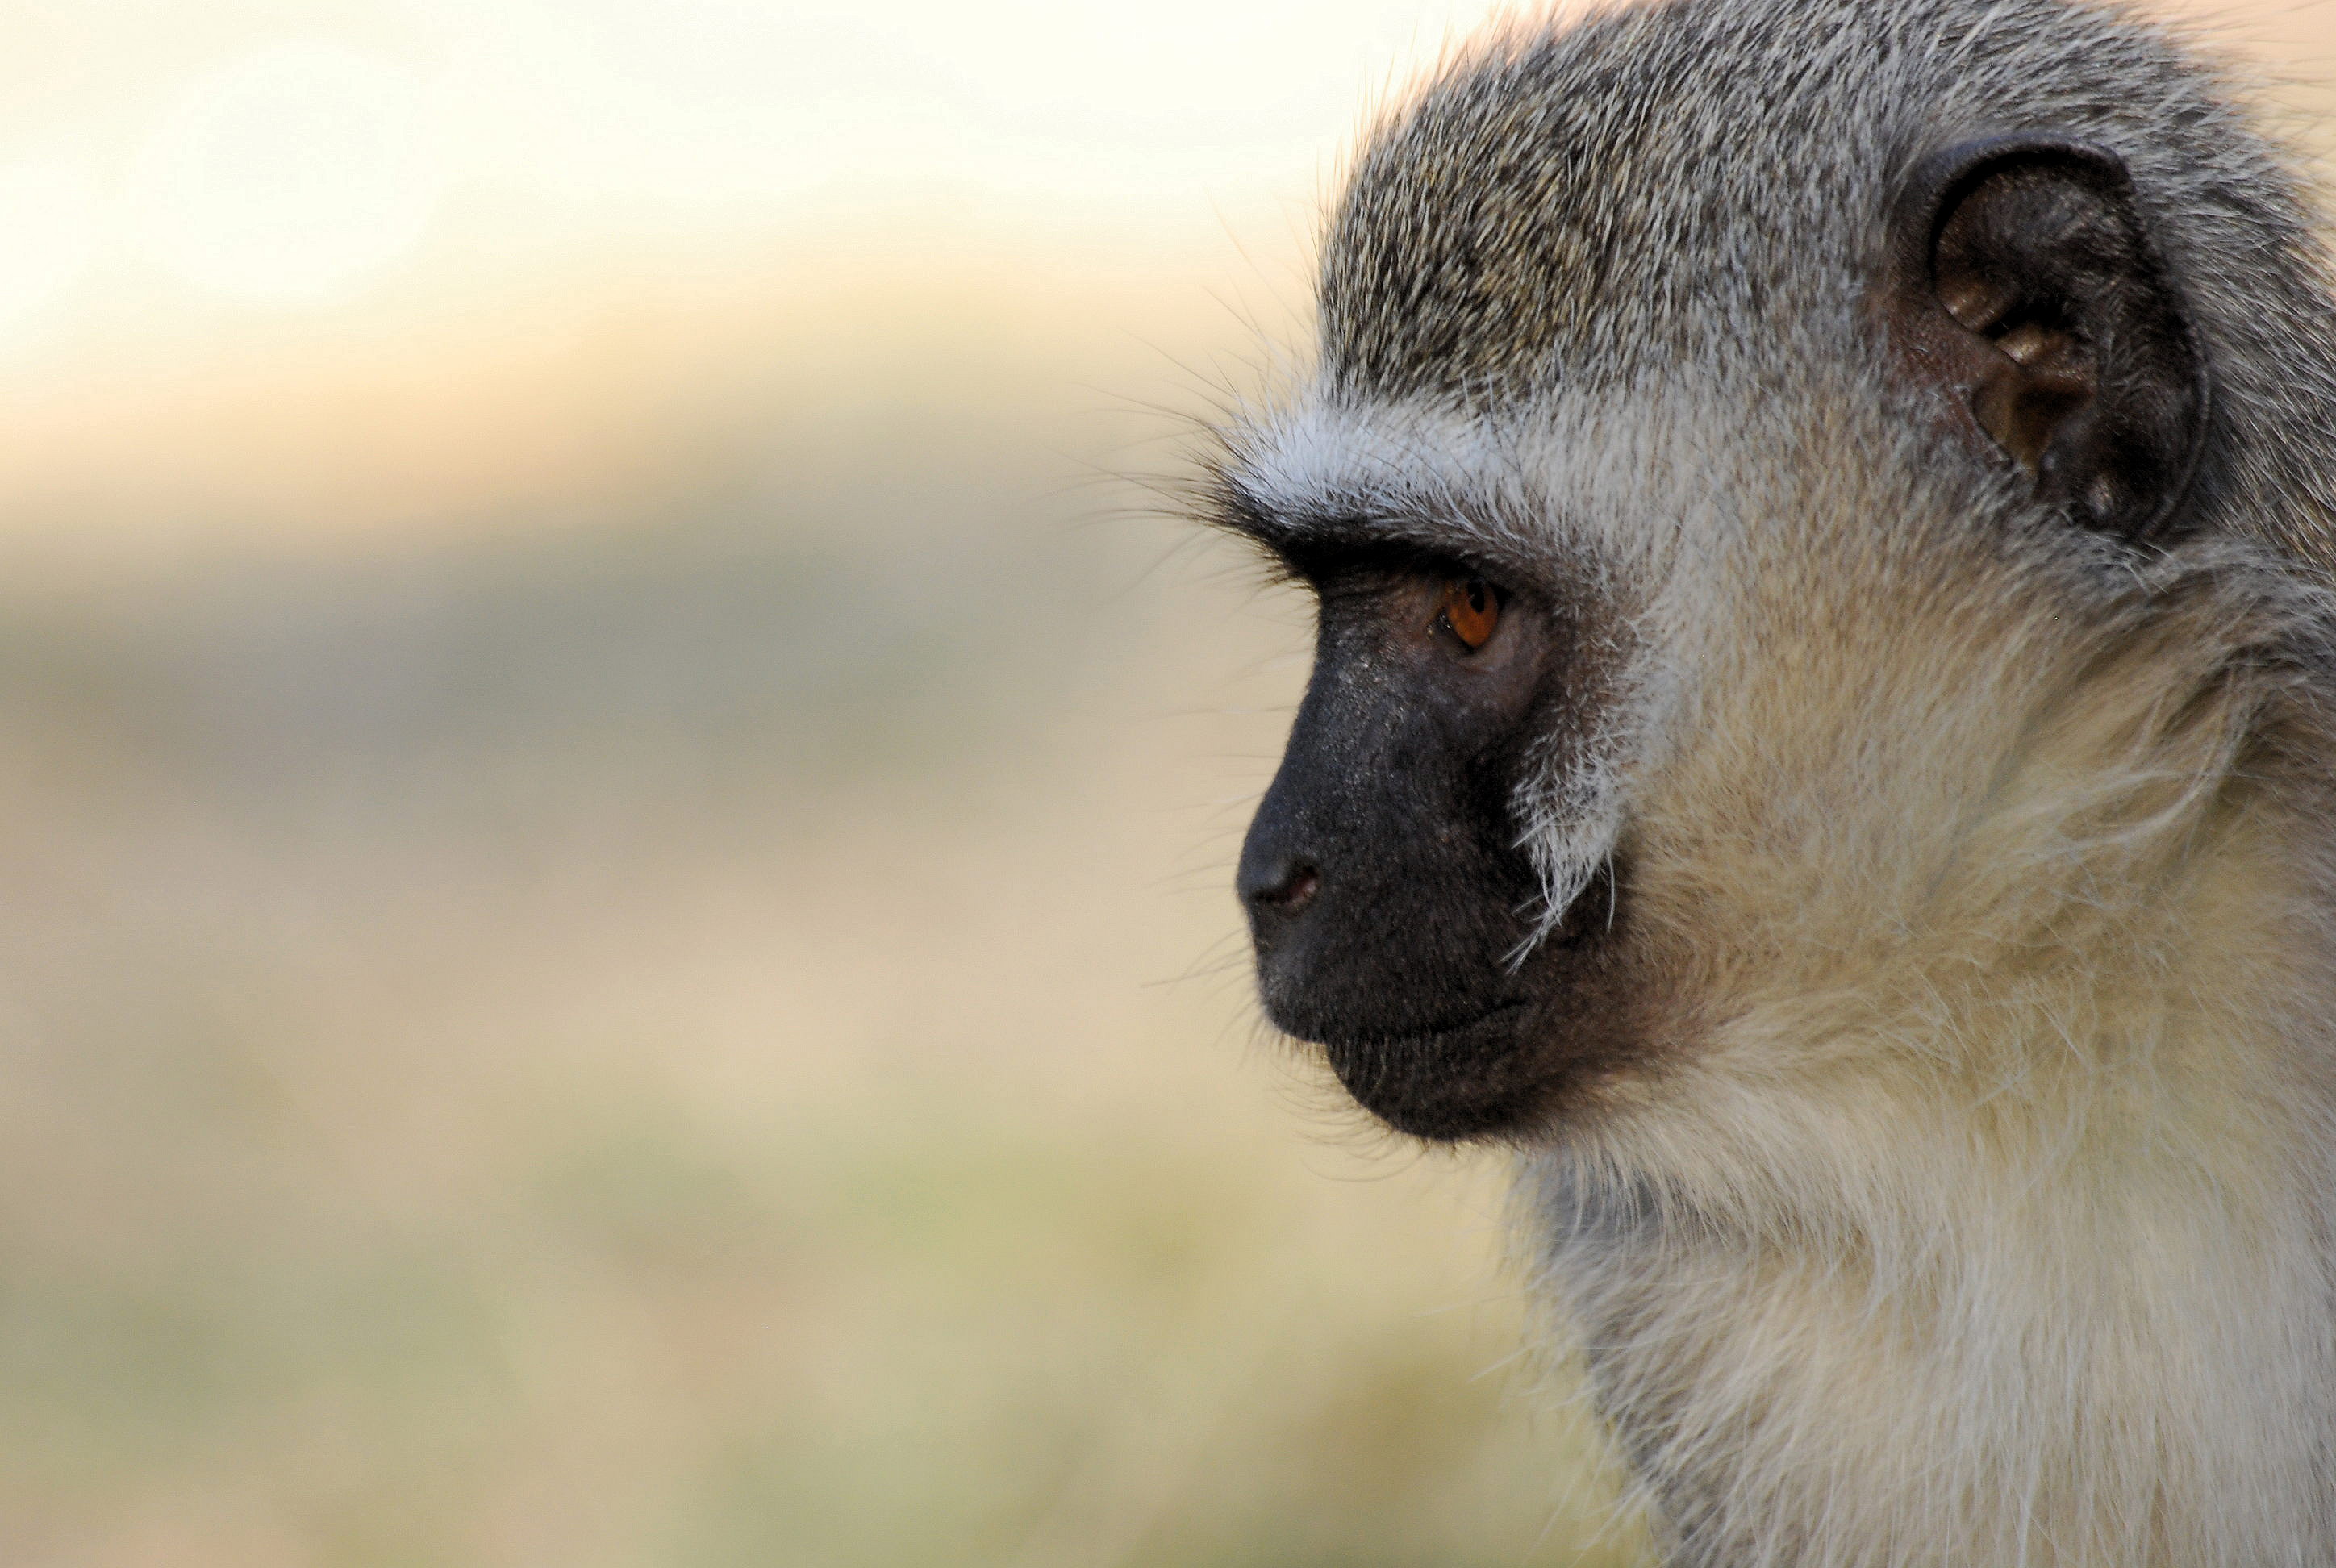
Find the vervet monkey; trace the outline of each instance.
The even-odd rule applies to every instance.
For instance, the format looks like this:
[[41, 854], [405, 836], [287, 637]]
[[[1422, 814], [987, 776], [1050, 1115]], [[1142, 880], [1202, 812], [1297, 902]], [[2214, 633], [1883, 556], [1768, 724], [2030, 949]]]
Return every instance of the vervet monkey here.
[[1516, 24], [1468, 53], [1372, 132], [1337, 204], [1320, 263], [1319, 362], [1300, 388], [1230, 422], [1206, 471], [1210, 509], [1319, 597], [1317, 664], [1238, 869], [1266, 1011], [1396, 1130], [1514, 1146], [1538, 1290], [1580, 1338], [1594, 1398], [1653, 1507], [1670, 1563], [1697, 1566], [2336, 1564], [2336, 317], [2314, 226], [2292, 167], [2214, 63], [2133, 15], [2056, 0], [1661, 0], [1569, 24]]

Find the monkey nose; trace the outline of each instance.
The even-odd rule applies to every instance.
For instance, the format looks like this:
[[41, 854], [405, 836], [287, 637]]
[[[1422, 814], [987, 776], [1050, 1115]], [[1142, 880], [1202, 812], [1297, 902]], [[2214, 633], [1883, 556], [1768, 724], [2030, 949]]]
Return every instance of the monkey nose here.
[[1244, 905], [1256, 913], [1291, 918], [1301, 912], [1318, 894], [1322, 878], [1319, 867], [1301, 856], [1289, 856], [1245, 858], [1237, 879], [1237, 891]]

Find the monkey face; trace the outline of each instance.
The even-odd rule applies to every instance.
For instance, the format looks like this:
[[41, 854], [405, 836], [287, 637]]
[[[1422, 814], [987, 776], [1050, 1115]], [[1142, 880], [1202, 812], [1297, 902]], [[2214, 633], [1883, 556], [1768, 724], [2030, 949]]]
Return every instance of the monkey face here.
[[[1322, 374], [1295, 407], [1226, 433], [1214, 520], [1252, 539], [1319, 599], [1318, 662], [1281, 768], [1253, 824], [1239, 872], [1267, 1012], [1284, 1031], [1319, 1045], [1347, 1089], [1390, 1126], [1423, 1136], [1539, 1138], [1692, 1105], [1691, 1078], [1729, 1074], [1747, 1098], [1915, 1027], [1859, 1015], [1813, 1024], [1810, 998], [1851, 996], [1844, 974], [1891, 975], [1880, 1009], [1932, 1008], [2007, 946], [2035, 945], [1989, 868], [2076, 864], [2066, 843], [2125, 843], [2037, 805], [2050, 780], [2083, 777], [2136, 813], [2151, 783], [2213, 766], [2171, 716], [2221, 709], [2173, 696], [2193, 664], [2140, 652], [2198, 637], [2167, 630], [2238, 580], [2215, 524], [2206, 342], [2120, 160], [2069, 137], [2024, 132], [1951, 141], [1884, 190], [1798, 292], [1743, 290], [1726, 255], [1654, 257], [1630, 276], [1664, 281], [1622, 297], [1552, 239], [1548, 268], [1484, 271], [1474, 236], [1538, 231], [1519, 216], [1455, 224], [1395, 166], [1366, 165], [1325, 258]], [[1535, 203], [1535, 224], [1569, 213], [1561, 186], [1466, 195], [1467, 201]], [[1523, 321], [1550, 328], [1529, 365], [1498, 354]], [[1621, 345], [1665, 345], [1668, 359], [1631, 359]], [[1700, 233], [1683, 219], [1644, 232]]]
[[1320, 606], [1316, 665], [1278, 774], [1249, 831], [1238, 873], [1267, 1012], [1283, 1031], [1324, 1047], [1332, 1068], [1358, 1102], [1399, 1131], [1440, 1139], [1498, 1135], [1534, 1120], [1568, 1085], [1618, 1053], [1620, 1031], [1583, 1027], [1588, 992], [1605, 979], [1622, 908], [1621, 889], [1610, 870], [1552, 911], [1548, 882], [1528, 851], [1520, 790], [1576, 720], [1601, 658], [1595, 637], [1542, 594], [1435, 554], [1317, 545], [1292, 555]]

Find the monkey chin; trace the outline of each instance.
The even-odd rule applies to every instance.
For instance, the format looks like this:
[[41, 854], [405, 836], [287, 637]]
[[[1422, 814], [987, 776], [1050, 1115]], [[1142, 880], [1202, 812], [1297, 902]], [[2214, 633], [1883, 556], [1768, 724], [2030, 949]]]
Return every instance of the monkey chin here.
[[1397, 1133], [1436, 1142], [1481, 1141], [1517, 1136], [1538, 1125], [1557, 1093], [1529, 1046], [1540, 1011], [1528, 998], [1504, 1002], [1472, 1019], [1426, 1034], [1400, 1037], [1376, 1037], [1319, 1042], [1341, 1085], [1360, 1106]]

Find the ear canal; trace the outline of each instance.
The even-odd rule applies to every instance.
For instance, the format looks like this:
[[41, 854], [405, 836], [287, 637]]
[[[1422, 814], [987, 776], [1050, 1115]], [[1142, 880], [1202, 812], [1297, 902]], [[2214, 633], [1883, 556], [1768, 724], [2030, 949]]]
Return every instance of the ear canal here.
[[1918, 348], [1913, 358], [2000, 452], [2031, 476], [2039, 497], [2089, 528], [2138, 541], [2173, 531], [2203, 443], [2208, 402], [2205, 367], [2178, 290], [2152, 242], [2124, 163], [2108, 151], [2053, 134], [2020, 134], [1962, 143], [1927, 159], [1910, 181], [1897, 212], [1898, 317]]

